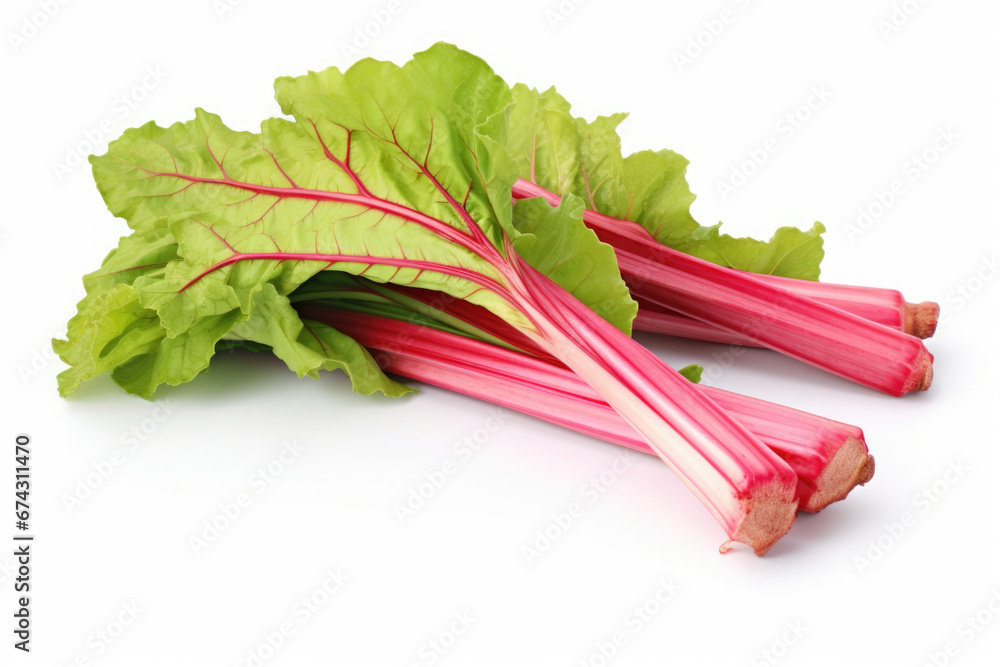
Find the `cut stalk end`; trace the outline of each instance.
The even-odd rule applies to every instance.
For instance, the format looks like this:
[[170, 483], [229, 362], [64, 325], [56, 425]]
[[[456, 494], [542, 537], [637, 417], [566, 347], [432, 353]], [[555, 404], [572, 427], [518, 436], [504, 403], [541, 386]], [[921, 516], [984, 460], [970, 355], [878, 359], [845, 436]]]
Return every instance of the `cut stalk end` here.
[[777, 541], [789, 531], [795, 519], [798, 502], [790, 491], [788, 485], [774, 482], [757, 488], [752, 496], [744, 499], [748, 512], [740, 524], [732, 541], [746, 544], [752, 548], [757, 556], [764, 556], [773, 545]]
[[[933, 378], [933, 357], [921, 343], [920, 348], [910, 367], [911, 371], [907, 379], [903, 385], [901, 391], [888, 392], [900, 397], [912, 391], [926, 391], [930, 388]], [[914, 343], [920, 342], [911, 338]]]
[[867, 447], [863, 440], [855, 437], [849, 437], [822, 471], [816, 481], [816, 487], [801, 510], [812, 513], [818, 512], [833, 503], [842, 500], [857, 486], [864, 485], [872, 479], [875, 469], [875, 459], [869, 455]]
[[922, 339], [928, 338], [934, 335], [937, 325], [940, 312], [940, 307], [936, 302], [927, 301], [917, 304], [906, 302], [904, 306], [904, 314], [903, 331]]
[[931, 386], [933, 378], [933, 366], [929, 361], [926, 367], [926, 369], [917, 390], [920, 391], [927, 391]]

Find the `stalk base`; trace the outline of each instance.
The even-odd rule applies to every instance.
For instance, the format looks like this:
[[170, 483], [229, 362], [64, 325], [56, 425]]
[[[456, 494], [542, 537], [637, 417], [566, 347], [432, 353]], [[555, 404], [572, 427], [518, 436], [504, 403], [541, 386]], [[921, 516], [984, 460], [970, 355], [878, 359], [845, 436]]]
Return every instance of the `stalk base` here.
[[924, 340], [934, 335], [941, 309], [937, 303], [928, 301], [917, 304], [906, 302], [904, 308], [904, 331]]
[[818, 512], [832, 503], [843, 500], [855, 486], [863, 485], [872, 479], [875, 469], [875, 460], [869, 453], [864, 441], [850, 436], [839, 449], [836, 454], [816, 480], [816, 489], [809, 497], [807, 504], [799, 509], [812, 513]]
[[773, 482], [755, 488], [753, 495], [744, 500], [747, 511], [732, 540], [750, 546], [757, 556], [764, 556], [774, 543], [788, 532], [795, 518], [798, 501], [789, 497], [787, 486]]

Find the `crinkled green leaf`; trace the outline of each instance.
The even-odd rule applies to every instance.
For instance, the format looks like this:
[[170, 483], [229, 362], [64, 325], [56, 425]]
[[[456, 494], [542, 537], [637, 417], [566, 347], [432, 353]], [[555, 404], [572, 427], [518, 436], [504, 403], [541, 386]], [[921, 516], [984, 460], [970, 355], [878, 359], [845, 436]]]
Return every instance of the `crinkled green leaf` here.
[[[59, 345], [79, 368], [66, 372], [65, 391], [71, 391], [81, 379], [109, 369], [129, 390], [148, 396], [159, 381], [184, 381], [203, 371], [220, 340], [236, 336], [266, 344], [298, 374], [315, 376], [320, 368], [346, 370], [359, 392], [398, 395], [409, 390], [385, 377], [363, 347], [325, 327], [304, 327], [286, 296], [319, 270], [336, 269], [365, 275], [368, 279], [418, 285], [478, 301], [515, 321], [522, 315], [478, 283], [503, 277], [466, 244], [452, 242], [481, 233], [496, 244], [511, 227], [509, 187], [517, 172], [502, 146], [510, 90], [481, 60], [451, 47], [435, 47], [402, 67], [366, 59], [342, 75], [335, 70], [277, 82], [276, 90], [282, 106], [298, 120], [267, 119], [258, 133], [232, 131], [217, 116], [198, 110], [195, 120], [161, 128], [152, 123], [125, 133], [104, 156], [92, 158], [96, 182], [110, 210], [135, 229], [133, 253], [118, 252], [127, 270], [89, 286], [91, 304], [80, 318], [97, 331], [70, 329], [67, 343]], [[129, 326], [128, 318], [146, 317], [160, 336], [150, 349], [133, 351], [119, 345], [112, 361], [93, 363], [88, 339], [112, 340]], [[111, 280], [127, 281], [130, 310], [117, 315], [99, 293]], [[171, 239], [170, 249], [155, 257], [156, 271], [131, 268], [154, 262], [130, 258], [135, 253], [155, 254], [152, 239]], [[335, 95], [313, 89], [336, 86]]]
[[819, 279], [820, 264], [824, 255], [822, 233], [826, 230], [821, 223], [816, 222], [810, 230], [803, 231], [793, 227], [779, 227], [769, 241], [720, 234], [721, 222], [711, 226], [702, 226], [690, 215], [690, 207], [696, 197], [690, 191], [685, 176], [688, 160], [668, 149], [656, 152], [646, 150], [632, 154], [624, 160], [625, 190], [633, 194], [628, 215], [608, 214], [635, 220], [664, 245], [720, 265], [751, 272], [812, 280]]
[[[370, 279], [436, 290], [483, 306], [516, 327], [530, 331], [533, 322], [508, 300], [504, 287], [513, 270], [504, 257], [508, 237], [526, 247], [550, 232], [540, 229], [521, 242], [512, 217], [510, 187], [517, 177], [517, 165], [507, 152], [507, 118], [513, 98], [510, 89], [483, 61], [450, 45], [438, 44], [401, 66], [365, 59], [344, 72], [334, 69], [276, 81], [275, 94], [281, 108], [295, 119], [264, 120], [258, 133], [230, 130], [217, 115], [198, 109], [193, 120], [164, 128], [152, 123], [125, 132], [102, 156], [91, 156], [95, 181], [110, 211], [135, 230], [98, 274], [89, 277], [88, 293], [64, 343], [56, 343], [73, 368], [65, 374], [64, 391], [71, 391], [81, 380], [107, 370], [128, 390], [148, 397], [159, 383], [183, 383], [203, 371], [222, 340], [240, 337], [267, 345], [298, 374], [314, 376], [320, 368], [345, 369], [359, 391], [398, 394], [407, 390], [384, 377], [364, 351], [335, 333], [304, 328], [286, 297], [319, 271], [343, 271]], [[568, 265], [585, 266], [592, 251], [583, 244], [581, 259], [566, 258]], [[617, 269], [603, 261], [593, 265], [609, 272], [618, 280]], [[558, 278], [567, 273], [559, 265], [551, 268]], [[620, 321], [621, 315], [608, 305], [604, 309]]]
[[391, 397], [401, 396], [418, 390], [387, 377], [367, 350], [353, 339], [324, 324], [310, 320], [304, 320], [300, 344], [309, 347], [324, 358], [322, 369], [327, 371], [338, 370], [344, 371], [350, 379], [355, 392], [368, 395], [377, 390]]
[[338, 67], [330, 67], [324, 70], [317, 72], [310, 71], [305, 75], [294, 77], [283, 76], [276, 79], [273, 86], [276, 100], [284, 114], [291, 116], [294, 112], [303, 113], [307, 116], [321, 116], [317, 106], [309, 107], [313, 102], [313, 97], [318, 93], [333, 93], [343, 80], [343, 73]]
[[709, 227], [701, 227], [691, 237], [700, 243], [700, 247], [692, 253], [714, 263], [750, 272], [809, 280], [819, 280], [820, 263], [824, 255], [822, 234], [826, 231], [822, 223], [816, 221], [811, 228], [805, 231], [792, 227], [779, 227], [767, 242], [747, 237], [733, 237], [726, 234], [719, 234], [720, 223]]
[[[185, 332], [173, 338], [168, 337], [155, 311], [142, 306], [133, 283], [139, 278], [158, 279], [164, 275], [167, 266], [177, 259], [178, 244], [166, 226], [123, 237], [98, 270], [83, 279], [88, 294], [80, 304], [78, 314], [68, 325], [67, 340], [53, 340], [54, 349], [70, 367], [58, 377], [62, 395], [68, 395], [83, 381], [103, 372], [110, 372], [114, 380], [129, 392], [150, 398], [158, 385], [188, 382], [206, 369], [221, 337], [239, 335], [264, 342], [298, 374], [316, 377], [318, 369], [346, 371], [356, 391], [366, 395], [380, 390], [388, 396], [398, 396], [413, 390], [385, 376], [365, 349], [347, 336], [322, 331], [327, 340], [319, 340], [305, 329], [286, 298], [278, 295], [270, 283], [256, 297], [256, 308], [246, 321], [231, 313], [222, 313], [221, 318], [202, 318]], [[282, 345], [281, 332], [296, 328], [300, 331], [301, 343]]]
[[65, 396], [73, 392], [81, 382], [114, 369], [136, 357], [152, 353], [162, 343], [166, 333], [159, 324], [155, 313], [141, 306], [136, 289], [127, 283], [119, 283], [107, 291], [88, 296], [78, 305], [78, 313], [69, 321], [67, 340], [53, 340], [53, 349], [70, 367], [58, 375], [59, 394]]
[[[171, 335], [180, 333], [201, 317], [237, 310], [249, 316], [253, 294], [270, 281], [285, 295], [318, 270], [333, 269], [359, 274], [376, 281], [390, 281], [444, 291], [479, 303], [512, 320], [521, 315], [504, 300], [462, 276], [463, 271], [492, 280], [502, 279], [495, 268], [465, 246], [446, 238], [441, 229], [459, 238], [475, 225], [496, 243], [510, 226], [509, 186], [517, 172], [500, 143], [487, 135], [505, 122], [510, 90], [481, 60], [454, 48], [439, 47], [418, 55], [404, 67], [364, 59], [346, 72], [334, 93], [300, 94], [285, 105], [295, 115], [301, 105], [310, 115], [298, 115], [296, 122], [279, 119], [264, 121], [261, 134], [231, 131], [217, 116], [199, 110], [194, 121], [161, 128], [151, 124], [130, 131], [109, 146], [108, 155], [93, 158], [95, 177], [111, 211], [139, 230], [168, 225], [179, 242], [182, 260], [168, 267], [161, 279], [137, 282], [145, 306], [155, 309]], [[447, 84], [435, 91], [428, 70]], [[457, 100], [467, 100], [461, 114], [454, 112]]]
[[366, 395], [379, 391], [388, 396], [395, 397], [416, 391], [387, 377], [366, 349], [351, 338], [326, 325], [301, 319], [286, 297], [277, 293], [273, 285], [267, 284], [255, 297], [255, 305], [249, 318], [234, 326], [229, 336], [264, 345], [301, 377], [319, 378], [319, 370], [340, 370], [347, 374], [355, 392]]
[[616, 128], [625, 115], [618, 114], [588, 122], [572, 116], [568, 102], [551, 88], [541, 93], [518, 83], [512, 90], [516, 103], [512, 110], [508, 132], [508, 149], [517, 161], [521, 177], [560, 195], [573, 194], [583, 199], [588, 208], [613, 217], [631, 220], [640, 224], [664, 245], [718, 264], [747, 271], [814, 280], [818, 279], [820, 263], [823, 257], [822, 225], [817, 223], [808, 231], [782, 226], [768, 242], [719, 234], [719, 225], [703, 227], [691, 216], [690, 209], [694, 199], [685, 177], [688, 161], [673, 151], [641, 151], [623, 158]]
[[[173, 337], [167, 336], [161, 339], [144, 354], [130, 355], [128, 362], [116, 365], [111, 374], [112, 378], [128, 392], [150, 399], [158, 386], [164, 384], [179, 385], [190, 381], [209, 368], [210, 359], [214, 356], [216, 343], [229, 331], [239, 318], [237, 313], [225, 313], [217, 316], [203, 318], [186, 332]], [[115, 349], [125, 355], [133, 351], [127, 347], [119, 346]]]
[[583, 202], [575, 195], [566, 195], [556, 208], [541, 198], [521, 199], [514, 208], [514, 224], [521, 234], [513, 242], [518, 254], [604, 318], [627, 334], [631, 334], [631, 325], [638, 308], [618, 270], [614, 249], [598, 240], [597, 235], [582, 222]]
[[129, 392], [149, 399], [160, 384], [183, 384], [207, 369], [214, 353], [229, 337], [241, 336], [245, 344], [261, 343], [301, 376], [317, 377], [319, 370], [343, 370], [349, 377], [356, 392], [368, 395], [378, 390], [391, 397], [415, 391], [384, 375], [367, 350], [345, 335], [320, 329], [321, 338], [304, 327], [289, 302], [268, 283], [255, 297], [255, 308], [245, 321], [237, 313], [225, 313], [215, 318], [203, 318], [186, 331], [171, 339], [163, 328], [155, 311], [141, 306], [134, 283], [137, 278], [162, 275], [168, 263], [177, 258], [177, 244], [167, 228], [160, 228], [122, 238], [117, 248], [109, 254], [101, 268], [83, 279], [88, 292], [68, 326], [67, 340], [53, 340], [54, 349], [70, 367], [58, 377], [60, 392], [65, 396], [75, 390], [80, 382], [105, 372]]

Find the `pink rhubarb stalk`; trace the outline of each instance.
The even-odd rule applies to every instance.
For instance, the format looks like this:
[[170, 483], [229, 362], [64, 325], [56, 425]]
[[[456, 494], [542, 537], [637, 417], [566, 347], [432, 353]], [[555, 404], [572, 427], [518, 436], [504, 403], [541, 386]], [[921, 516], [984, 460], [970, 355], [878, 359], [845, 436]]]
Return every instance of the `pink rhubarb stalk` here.
[[928, 301], [917, 303], [908, 302], [899, 291], [890, 289], [848, 285], [796, 279], [770, 275], [754, 274], [765, 282], [803, 297], [812, 298], [831, 306], [922, 339], [930, 338], [935, 332], [940, 310], [937, 303]]
[[522, 260], [518, 267], [524, 279], [516, 301], [537, 326], [537, 332], [523, 331], [537, 345], [560, 361], [602, 396], [631, 427], [643, 435], [655, 453], [684, 481], [724, 528], [732, 541], [750, 545], [761, 556], [791, 528], [797, 505], [795, 494], [798, 479], [793, 470], [745, 427], [658, 358], [567, 293]]
[[[482, 274], [464, 266], [404, 256], [407, 250], [418, 256], [420, 248], [407, 248], [401, 257], [342, 255], [337, 247], [291, 252], [278, 247], [262, 252], [245, 248], [240, 232], [205, 225], [228, 252], [180, 288], [180, 292], [224, 267], [261, 260], [317, 263], [324, 269], [365, 266], [384, 265], [461, 278], [507, 302], [519, 316], [511, 324], [533, 343], [577, 374], [635, 429], [688, 486], [724, 528], [730, 540], [747, 544], [762, 556], [791, 526], [795, 518], [797, 477], [792, 469], [747, 429], [667, 365], [520, 258], [505, 235], [499, 248], [486, 234], [464, 205], [473, 184], [455, 197], [425, 164], [405, 151], [393, 136], [388, 140], [436, 190], [459, 224], [455, 224], [379, 195], [377, 182], [369, 183], [351, 165], [350, 129], [344, 157], [336, 156], [316, 133], [328, 159], [349, 178], [348, 192], [300, 187], [289, 177], [272, 152], [270, 156], [288, 184], [256, 183], [231, 177], [206, 141], [207, 152], [220, 173], [211, 177], [189, 173], [184, 161], [173, 160], [168, 171], [126, 164], [145, 173], [144, 179], [168, 179], [181, 185], [170, 197], [196, 183], [205, 193], [214, 188], [241, 191], [252, 197], [309, 202], [316, 216], [325, 216], [334, 225], [342, 215], [354, 216], [359, 211], [374, 210], [388, 218], [427, 230], [453, 246], [455, 257], [472, 256], [482, 268]], [[232, 242], [222, 234], [234, 233]]]
[[633, 330], [703, 341], [751, 347], [763, 347], [754, 339], [741, 333], [725, 330], [637, 298], [639, 309], [633, 323]]
[[[760, 275], [761, 279], [799, 295], [819, 301], [922, 339], [932, 336], [936, 328], [940, 307], [935, 302], [909, 303], [899, 291], [878, 288], [858, 287]], [[747, 336], [710, 325], [638, 298], [641, 307], [633, 324], [636, 330], [698, 340], [759, 347], [759, 343]]]
[[[562, 365], [462, 336], [411, 323], [365, 314], [340, 311], [330, 308], [306, 305], [299, 307], [302, 317], [328, 324], [358, 341], [370, 350], [384, 370], [504, 406], [600, 439], [654, 455], [654, 449], [588, 385]], [[860, 428], [750, 397], [698, 384], [697, 389], [742, 423], [796, 471], [798, 508], [813, 513], [843, 498], [855, 487], [870, 480], [874, 471], [874, 460], [869, 454]]]
[[[859, 383], [896, 396], [930, 387], [932, 377], [932, 357], [918, 338], [776, 286], [756, 275], [719, 266], [661, 245], [637, 223], [609, 217], [588, 209], [584, 213], [584, 222], [605, 242], [614, 247], [621, 272], [633, 293], [644, 300], [719, 328], [750, 338], [758, 344]], [[560, 197], [524, 180], [519, 180], [513, 190], [515, 198], [541, 196], [556, 204]]]

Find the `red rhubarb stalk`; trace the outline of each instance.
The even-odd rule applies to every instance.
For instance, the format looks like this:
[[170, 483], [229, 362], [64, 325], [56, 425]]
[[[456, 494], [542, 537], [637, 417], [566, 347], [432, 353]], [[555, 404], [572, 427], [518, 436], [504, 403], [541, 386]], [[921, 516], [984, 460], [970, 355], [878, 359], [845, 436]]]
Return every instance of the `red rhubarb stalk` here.
[[[622, 274], [633, 293], [647, 301], [719, 328], [746, 336], [761, 345], [859, 383], [896, 396], [929, 388], [932, 378], [932, 357], [919, 339], [810, 298], [805, 298], [767, 282], [756, 275], [719, 266], [664, 246], [636, 223], [609, 217], [586, 208], [583, 220], [603, 241], [614, 247]], [[514, 185], [513, 194], [518, 198], [542, 196], [551, 202], [558, 202], [560, 197], [522, 179]]]
[[809, 297], [872, 321], [923, 339], [934, 335], [940, 310], [937, 303], [928, 301], [917, 303], [908, 302], [899, 291], [890, 289], [829, 283], [760, 274], [754, 274], [765, 282], [804, 297]]
[[[196, 335], [195, 322], [225, 312], [236, 322], [239, 298], [260, 294], [245, 285], [280, 266], [284, 276], [267, 275], [287, 293], [314, 273], [329, 270], [379, 277], [380, 281], [431, 286], [490, 304], [523, 337], [565, 365], [590, 386], [640, 434], [713, 514], [732, 541], [746, 543], [762, 556], [789, 529], [795, 517], [797, 477], [792, 469], [746, 428], [697, 390], [682, 376], [522, 258], [502, 222], [510, 213], [506, 206], [495, 208], [491, 201], [509, 202], [510, 194], [498, 176], [480, 171], [496, 165], [475, 153], [499, 144], [470, 128], [464, 139], [457, 128], [474, 121], [465, 115], [450, 120], [445, 111], [427, 111], [426, 125], [405, 125], [407, 132], [425, 131], [416, 152], [396, 135], [396, 125], [387, 121], [375, 129], [322, 96], [297, 98], [306, 109], [320, 108], [329, 135], [321, 135], [312, 116], [296, 112], [297, 121], [268, 121], [258, 137], [232, 132], [218, 118], [199, 110], [194, 121], [164, 129], [151, 124], [130, 131], [109, 146], [109, 155], [92, 159], [100, 192], [115, 214], [135, 217], [137, 226], [159, 224], [172, 215], [171, 232], [198, 241], [184, 242], [196, 248], [155, 289], [140, 281], [132, 290], [150, 290], [160, 324], [174, 335]], [[456, 56], [439, 48], [415, 77], [446, 67]], [[370, 101], [365, 63], [343, 76], [355, 80], [364, 105]], [[480, 124], [496, 132], [505, 106]], [[499, 77], [489, 81], [507, 90]], [[405, 178], [395, 168], [406, 164]], [[386, 101], [396, 104], [393, 90]]]
[[[940, 307], [934, 302], [911, 303], [906, 301], [898, 291], [885, 289], [848, 286], [761, 275], [762, 279], [799, 295], [819, 301], [922, 339], [932, 336], [936, 328]], [[635, 330], [700, 340], [750, 346], [760, 346], [757, 342], [746, 336], [710, 325], [637, 297], [640, 309], [634, 322]]]
[[[368, 347], [384, 370], [501, 405], [600, 439], [654, 455], [654, 449], [593, 390], [564, 366], [473, 339], [424, 326], [368, 314], [352, 313], [319, 306], [303, 305], [298, 308], [304, 318], [329, 324]], [[698, 384], [697, 389], [738, 420], [792, 467], [799, 479], [796, 493], [800, 509], [814, 513], [843, 498], [851, 489], [870, 480], [875, 468], [860, 428], [750, 397]]]
[[798, 479], [793, 470], [750, 431], [703, 394], [697, 392], [685, 378], [524, 262], [519, 264], [526, 293], [516, 301], [536, 325], [538, 333], [522, 331], [597, 391], [633, 429], [644, 435], [653, 450], [681, 478], [723, 526], [732, 541], [750, 545], [761, 556], [791, 527], [797, 503], [794, 497]]

